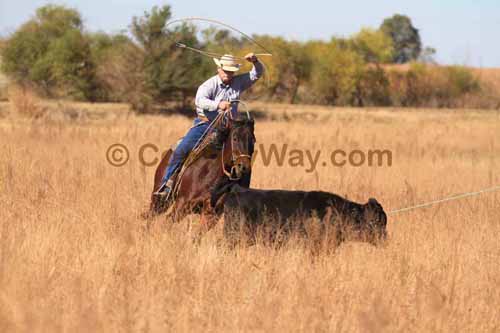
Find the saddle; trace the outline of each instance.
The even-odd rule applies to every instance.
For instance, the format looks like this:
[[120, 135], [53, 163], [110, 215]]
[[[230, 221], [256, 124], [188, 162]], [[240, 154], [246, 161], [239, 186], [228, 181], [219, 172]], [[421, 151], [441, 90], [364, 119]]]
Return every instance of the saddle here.
[[[201, 157], [204, 156], [210, 158], [216, 158], [218, 151], [222, 150], [223, 146], [228, 134], [228, 130], [226, 126], [224, 126], [224, 115], [221, 113], [212, 123], [198, 143], [191, 151], [182, 163], [180, 167], [175, 171], [171, 178], [173, 183], [169, 201], [175, 200], [178, 192], [180, 181], [188, 168]], [[172, 151], [174, 151], [180, 141], [180, 140], [172, 147]]]

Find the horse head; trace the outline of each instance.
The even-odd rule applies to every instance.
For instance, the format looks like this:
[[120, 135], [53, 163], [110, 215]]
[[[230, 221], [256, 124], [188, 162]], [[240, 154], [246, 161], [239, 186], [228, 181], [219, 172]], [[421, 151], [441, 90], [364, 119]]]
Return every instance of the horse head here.
[[222, 159], [222, 165], [224, 173], [230, 180], [239, 180], [245, 175], [249, 175], [251, 171], [251, 161], [254, 150], [255, 139], [254, 130], [254, 120], [247, 115], [247, 116], [240, 118], [228, 118], [225, 124], [225, 139], [223, 144]]

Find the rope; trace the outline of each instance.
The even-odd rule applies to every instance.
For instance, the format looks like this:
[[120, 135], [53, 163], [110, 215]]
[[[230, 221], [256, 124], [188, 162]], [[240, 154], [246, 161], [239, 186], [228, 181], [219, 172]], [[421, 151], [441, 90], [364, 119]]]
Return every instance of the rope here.
[[165, 25], [165, 28], [172, 24], [185, 21], [204, 21], [206, 22], [218, 24], [225, 27], [230, 29], [239, 33], [252, 42], [257, 45], [268, 54], [272, 53], [268, 50], [261, 44], [256, 41], [248, 35], [241, 31], [229, 25], [219, 21], [213, 19], [209, 19], [198, 17], [188, 17], [186, 18], [182, 18], [173, 20], [169, 22]]
[[[176, 23], [187, 21], [201, 21], [213, 23], [220, 25], [239, 33], [253, 43], [261, 48], [261, 49], [267, 53], [258, 53], [254, 55], [258, 57], [267, 56], [271, 57], [272, 53], [266, 48], [261, 44], [251, 37], [243, 32], [229, 25], [219, 21], [213, 19], [209, 19], [198, 17], [187, 17], [173, 20], [167, 23], [164, 28], [166, 29], [169, 26]], [[192, 47], [180, 42], [176, 42], [175, 44], [177, 47], [185, 49], [199, 54], [207, 57], [216, 58], [221, 58], [223, 54], [213, 52], [205, 51]], [[271, 79], [270, 74], [264, 62], [260, 60], [260, 64], [264, 67], [264, 84], [267, 89], [270, 85]], [[257, 99], [265, 93], [266, 89], [263, 89], [260, 95], [254, 97], [252, 100]], [[234, 59], [244, 61], [247, 59], [241, 57], [233, 56]]]
[[[177, 177], [172, 193], [171, 198], [175, 201], [182, 179], [183, 175], [189, 166], [196, 161], [199, 157], [201, 151], [205, 148], [208, 143], [205, 139], [208, 137], [208, 133], [216, 127], [220, 122], [224, 120], [224, 117], [231, 117], [231, 110], [228, 111], [220, 112], [216, 117], [209, 125], [202, 135], [198, 140], [193, 149], [189, 154], [186, 159], [183, 163], [178, 173]], [[221, 160], [223, 172], [232, 180], [236, 180], [238, 178], [233, 178], [229, 172], [225, 169], [223, 157], [224, 153], [225, 144], [223, 143]], [[233, 100], [230, 102], [234, 103], [235, 102], [240, 103], [246, 107], [246, 104], [240, 100]], [[251, 156], [242, 154], [238, 158], [243, 157], [241, 156], [251, 159]], [[250, 115], [247, 109], [246, 111], [248, 119], [250, 119]], [[230, 140], [231, 144], [231, 150], [232, 148], [232, 140]]]
[[[199, 151], [205, 147], [202, 143], [206, 138], [209, 132], [213, 130], [214, 127], [218, 125], [220, 121], [221, 121], [226, 117], [231, 117], [232, 114], [231, 111], [226, 111], [222, 112], [219, 112], [215, 119], [211, 121], [209, 125], [202, 135], [198, 140], [195, 145], [191, 153], [188, 155], [179, 172], [176, 183], [176, 188], [182, 178], [182, 176], [187, 167], [197, 159], [199, 155]], [[239, 100], [231, 100], [230, 103], [237, 103], [243, 105], [245, 109], [248, 119], [250, 119], [250, 115], [246, 103], [238, 99]]]
[[[176, 42], [176, 46], [180, 48], [183, 48], [209, 57], [216, 58], [220, 58], [224, 56], [223, 54], [205, 51], [191, 47], [179, 42]], [[258, 53], [253, 55], [257, 56], [272, 56], [272, 54], [266, 53]], [[246, 59], [242, 57], [232, 56], [233, 59], [244, 61]]]
[[494, 187], [488, 188], [481, 190], [473, 192], [469, 192], [455, 195], [450, 197], [429, 202], [420, 204], [414, 206], [393, 210], [387, 213], [389, 214], [394, 214], [409, 211], [415, 209], [422, 208], [434, 205], [435, 204], [461, 199], [462, 198], [474, 196], [485, 193], [498, 191], [500, 190], [500, 186], [496, 186]]

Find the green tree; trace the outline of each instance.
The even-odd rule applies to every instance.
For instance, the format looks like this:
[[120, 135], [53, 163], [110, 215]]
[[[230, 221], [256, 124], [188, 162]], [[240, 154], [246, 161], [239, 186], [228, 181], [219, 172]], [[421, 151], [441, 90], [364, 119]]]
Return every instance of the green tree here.
[[44, 57], [42, 57], [40, 62], [44, 64], [49, 64], [46, 67], [60, 92], [64, 96], [69, 96], [81, 100], [95, 100], [97, 85], [95, 73], [96, 67], [92, 60], [89, 40], [78, 30], [73, 29], [67, 31], [62, 37], [52, 41], [48, 50]]
[[[96, 65], [96, 75], [98, 88], [96, 92], [98, 99], [103, 101], [124, 102], [132, 100], [133, 92], [133, 86], [137, 85], [136, 81], [131, 78], [137, 74], [132, 72], [140, 69], [136, 65], [137, 57], [142, 58], [142, 53], [135, 48], [132, 48], [133, 43], [128, 36], [122, 33], [114, 35], [107, 34], [103, 32], [86, 34], [90, 41], [90, 49], [92, 60]], [[130, 58], [128, 52], [139, 53], [135, 55], [134, 61], [127, 62], [125, 60]]]
[[404, 15], [397, 14], [384, 20], [379, 29], [382, 31], [392, 39], [394, 47], [394, 54], [393, 61], [396, 63], [404, 63], [418, 59], [422, 49], [421, 39], [418, 30], [413, 26], [410, 18]]
[[[265, 61], [267, 78], [263, 78], [263, 82], [268, 84], [262, 84], [256, 89], [266, 89], [268, 97], [280, 100], [284, 100], [290, 103], [294, 103], [297, 101], [299, 88], [309, 79], [312, 65], [312, 61], [302, 43], [292, 41], [288, 41], [283, 38], [263, 35], [254, 37], [260, 44], [265, 45], [272, 51], [273, 57], [268, 57], [260, 60]], [[259, 50], [255, 50], [255, 45], [249, 42], [244, 46], [245, 53], [252, 51], [258, 53]]]
[[130, 42], [121, 44], [109, 50], [98, 65], [97, 75], [99, 80], [107, 92], [107, 96], [110, 100], [129, 103], [136, 112], [148, 112], [153, 103], [153, 98], [151, 94], [147, 89], [146, 81], [146, 75], [144, 71], [144, 51], [134, 43]]
[[[29, 21], [22, 26], [11, 37], [7, 39], [3, 48], [1, 49], [3, 62], [2, 63], [2, 71], [16, 81], [23, 82], [33, 80], [33, 76], [36, 71], [41, 72], [41, 69], [35, 67], [35, 63], [46, 53], [49, 44], [45, 41], [37, 23], [33, 21]], [[44, 77], [39, 79], [48, 81], [51, 73], [47, 73]], [[40, 73], [35, 75], [40, 76]]]
[[146, 90], [150, 92], [153, 100], [160, 102], [170, 99], [180, 97], [184, 100], [195, 93], [205, 67], [200, 65], [200, 56], [191, 52], [184, 51], [176, 47], [175, 42], [180, 41], [194, 47], [200, 47], [194, 26], [182, 24], [170, 29], [165, 28], [167, 23], [171, 16], [170, 6], [166, 5], [160, 8], [155, 6], [150, 12], [145, 12], [143, 17], [134, 17], [132, 21], [131, 32], [143, 53]]
[[394, 54], [394, 49], [392, 40], [390, 37], [380, 30], [375, 30], [367, 28], [363, 28], [361, 31], [352, 37], [352, 44], [354, 48], [363, 58], [366, 62], [375, 63], [387, 63], [392, 61]]
[[358, 86], [363, 74], [365, 63], [362, 57], [356, 52], [350, 48], [345, 48], [344, 45], [339, 45], [335, 39], [328, 43], [316, 41], [310, 42], [306, 45], [308, 52], [313, 58], [313, 63], [310, 84], [311, 97], [315, 99], [311, 102], [317, 102], [338, 105], [346, 105], [353, 104], [356, 98]]
[[128, 44], [132, 42], [128, 36], [123, 33], [115, 34], [114, 35], [103, 32], [98, 32], [96, 33], [91, 33], [87, 34], [87, 37], [90, 41], [90, 45], [92, 56], [95, 62], [99, 63], [104, 60], [109, 53], [114, 49], [119, 48], [124, 45]]
[[377, 65], [368, 65], [364, 70], [359, 81], [357, 82], [355, 97], [353, 103], [358, 106], [385, 106], [390, 105], [390, 82], [383, 68]]
[[48, 5], [37, 9], [35, 16], [19, 28], [7, 41], [5, 47], [0, 51], [3, 59], [2, 70], [14, 80], [21, 84], [32, 83], [48, 96], [63, 94], [79, 99], [95, 99], [96, 84], [95, 77], [95, 65], [92, 61], [89, 41], [84, 34], [81, 16], [76, 10], [56, 5]]

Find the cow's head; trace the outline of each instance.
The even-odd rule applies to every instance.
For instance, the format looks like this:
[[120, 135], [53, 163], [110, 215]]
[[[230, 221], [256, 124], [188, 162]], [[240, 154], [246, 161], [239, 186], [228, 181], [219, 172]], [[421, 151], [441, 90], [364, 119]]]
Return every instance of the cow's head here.
[[386, 224], [387, 226], [387, 216], [379, 202], [375, 198], [370, 198], [368, 202], [363, 205], [363, 220], [362, 225], [363, 233], [367, 241], [375, 244], [386, 239], [387, 237]]

